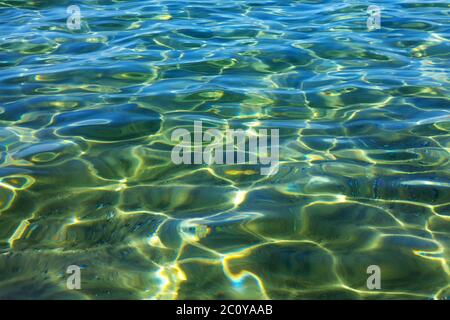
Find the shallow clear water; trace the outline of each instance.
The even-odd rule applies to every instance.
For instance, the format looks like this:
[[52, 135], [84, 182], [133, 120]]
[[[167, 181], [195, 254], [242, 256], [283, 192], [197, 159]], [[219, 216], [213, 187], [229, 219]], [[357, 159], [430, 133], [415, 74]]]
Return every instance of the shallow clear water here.
[[[447, 1], [272, 1], [268, 0], [242, 1], [68, 1], [62, 0], [4, 1], [0, 1], [0, 298], [67, 299], [123, 298], [128, 299], [345, 299], [450, 298], [449, 59], [449, 5]], [[263, 176], [251, 165], [173, 165], [171, 133], [177, 128], [191, 129], [195, 119], [220, 130], [228, 128], [280, 129], [280, 168], [276, 175]], [[366, 8], [372, 3], [382, 7], [381, 29], [368, 32]], [[67, 266], [81, 266], [81, 290], [66, 289]], [[67, 6], [74, 4], [81, 8], [81, 30], [67, 29]], [[381, 290], [369, 290], [366, 284], [370, 264], [381, 268]]]

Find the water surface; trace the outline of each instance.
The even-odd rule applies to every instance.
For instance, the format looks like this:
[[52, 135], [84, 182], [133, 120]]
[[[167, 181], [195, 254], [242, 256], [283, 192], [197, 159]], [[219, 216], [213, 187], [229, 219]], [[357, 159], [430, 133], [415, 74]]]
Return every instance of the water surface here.
[[[21, 299], [442, 299], [450, 298], [450, 221], [449, 4], [445, 1], [296, 1], [274, 0], [212, 1], [1, 0], [0, 9], [0, 298]], [[263, 176], [252, 165], [173, 165], [171, 133], [175, 128], [191, 128], [196, 119], [211, 128], [280, 129], [280, 166], [277, 175]], [[81, 266], [82, 290], [66, 290], [67, 266]], [[381, 29], [368, 32], [366, 22], [368, 5], [381, 6]], [[69, 30], [66, 25], [68, 5], [78, 5], [81, 10], [81, 30]], [[381, 290], [369, 290], [366, 285], [368, 265], [381, 267]]]

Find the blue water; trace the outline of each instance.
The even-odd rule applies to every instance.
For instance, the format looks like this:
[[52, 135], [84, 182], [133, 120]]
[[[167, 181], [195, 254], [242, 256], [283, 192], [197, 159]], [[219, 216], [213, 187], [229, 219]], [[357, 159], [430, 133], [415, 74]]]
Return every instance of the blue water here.
[[[449, 2], [443, 1], [217, 1], [81, 1], [4, 1], [0, 1], [0, 299], [440, 299], [450, 298], [450, 206]], [[256, 132], [261, 129], [279, 129], [280, 164], [276, 175], [263, 176], [255, 165], [210, 164], [175, 165], [171, 158], [173, 130], [182, 128], [192, 131], [194, 121], [202, 121], [204, 126], [224, 131], [233, 127]], [[81, 289], [69, 290], [66, 269], [71, 265], [80, 266]], [[375, 265], [381, 270], [381, 288], [369, 288], [367, 267]], [[369, 30], [367, 8], [373, 4], [380, 7], [380, 27]], [[71, 4], [80, 8], [80, 29], [72, 29], [67, 9]]]

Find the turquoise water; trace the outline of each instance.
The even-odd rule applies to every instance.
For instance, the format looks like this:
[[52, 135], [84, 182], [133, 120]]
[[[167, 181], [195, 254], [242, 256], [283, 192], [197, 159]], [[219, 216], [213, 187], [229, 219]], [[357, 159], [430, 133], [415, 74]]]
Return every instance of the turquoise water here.
[[[74, 1], [0, 1], [0, 299], [441, 299], [450, 298], [450, 163], [449, 69], [450, 7], [448, 1], [283, 1], [279, 0], [231, 1]], [[178, 128], [191, 129], [197, 119], [206, 127], [223, 131], [230, 128], [279, 130], [280, 163], [278, 173], [264, 177], [255, 165], [210, 164], [176, 165], [171, 161], [171, 133]], [[66, 285], [68, 265], [81, 267], [81, 290], [69, 290]], [[381, 7], [380, 29], [368, 31], [366, 10], [370, 4]], [[78, 5], [82, 14], [79, 31], [67, 28], [68, 5]], [[381, 290], [367, 288], [368, 266], [377, 265], [381, 271]]]

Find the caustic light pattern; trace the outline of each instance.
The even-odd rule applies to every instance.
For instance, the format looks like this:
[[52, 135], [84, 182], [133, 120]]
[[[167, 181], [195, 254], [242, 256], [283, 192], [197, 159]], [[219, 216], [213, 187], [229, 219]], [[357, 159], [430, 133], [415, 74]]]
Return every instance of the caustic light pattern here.
[[[62, 0], [0, 0], [0, 299], [359, 299], [444, 299], [450, 297], [449, 62], [449, 5], [447, 1], [335, 1], [235, 0], [150, 1]], [[174, 129], [193, 130], [194, 121], [201, 121], [204, 129], [239, 130], [256, 134], [264, 130], [279, 130], [279, 158], [276, 175], [260, 175], [260, 164], [173, 164], [170, 155], [176, 143], [170, 139]], [[368, 289], [368, 267], [375, 265], [381, 270], [380, 289]], [[79, 266], [80, 281], [68, 286], [68, 266]], [[379, 8], [375, 17], [367, 11], [372, 4]]]

